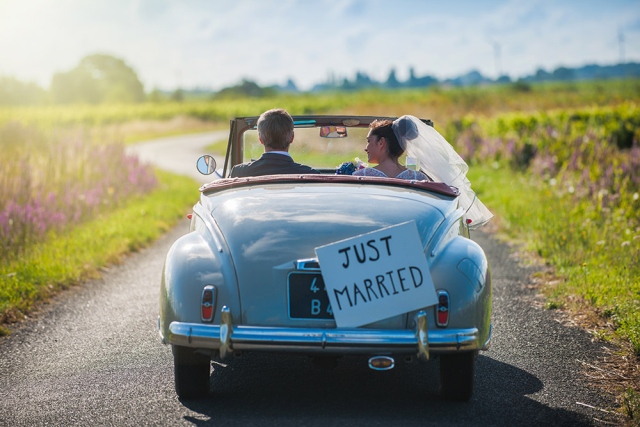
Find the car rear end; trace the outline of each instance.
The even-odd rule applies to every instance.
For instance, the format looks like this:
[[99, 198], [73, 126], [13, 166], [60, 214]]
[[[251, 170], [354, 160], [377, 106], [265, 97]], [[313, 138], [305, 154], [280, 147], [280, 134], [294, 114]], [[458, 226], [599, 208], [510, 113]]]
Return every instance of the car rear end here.
[[[162, 282], [160, 331], [164, 341], [173, 346], [178, 366], [198, 366], [202, 375], [204, 360], [216, 355], [226, 358], [239, 351], [287, 351], [322, 356], [361, 354], [372, 356], [376, 366], [388, 366], [384, 358], [399, 355], [414, 355], [426, 360], [432, 355], [474, 354], [488, 346], [490, 338], [490, 274], [482, 249], [467, 238], [463, 212], [458, 208], [455, 195], [403, 185], [390, 185], [370, 179], [350, 182], [303, 181], [293, 179], [255, 185], [221, 187], [205, 190], [194, 211], [190, 233], [176, 242], [167, 256]], [[415, 220], [437, 293], [438, 304], [355, 328], [337, 328], [331, 310], [314, 248], [401, 223]], [[188, 382], [181, 388], [187, 396], [195, 388]], [[198, 363], [191, 364], [189, 357], [195, 357]], [[182, 378], [192, 378], [187, 372]]]

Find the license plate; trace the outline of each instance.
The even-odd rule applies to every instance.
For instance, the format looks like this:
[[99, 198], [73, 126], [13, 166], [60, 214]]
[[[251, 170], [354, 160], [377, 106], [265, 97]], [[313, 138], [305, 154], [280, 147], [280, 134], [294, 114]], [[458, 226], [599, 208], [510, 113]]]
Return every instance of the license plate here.
[[299, 319], [334, 319], [333, 314], [326, 291], [324, 282], [321, 274], [317, 273], [290, 273], [288, 280], [289, 306], [289, 317]]

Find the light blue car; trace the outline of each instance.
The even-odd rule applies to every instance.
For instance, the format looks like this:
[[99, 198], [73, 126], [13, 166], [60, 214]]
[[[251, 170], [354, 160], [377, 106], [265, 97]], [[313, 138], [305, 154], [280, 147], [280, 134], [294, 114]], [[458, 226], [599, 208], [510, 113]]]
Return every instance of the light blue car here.
[[[219, 177], [201, 188], [200, 200], [194, 205], [189, 231], [174, 243], [167, 255], [161, 280], [159, 330], [163, 342], [173, 349], [176, 393], [182, 398], [200, 397], [209, 393], [211, 360], [219, 358], [232, 365], [235, 355], [244, 352], [282, 352], [306, 354], [327, 362], [348, 355], [361, 355], [373, 370], [392, 369], [396, 363], [439, 361], [442, 396], [455, 400], [467, 400], [472, 396], [475, 358], [479, 351], [488, 349], [491, 337], [492, 288], [489, 264], [481, 247], [471, 240], [465, 210], [458, 206], [458, 190], [443, 183], [348, 175], [348, 170], [358, 166], [354, 156], [363, 155], [369, 123], [381, 117], [343, 116], [294, 116], [295, 139], [290, 152], [296, 161], [310, 165], [321, 173], [298, 175], [272, 175], [243, 178], [228, 178], [232, 166], [260, 156], [263, 150], [257, 139], [256, 116], [232, 119], [227, 153]], [[398, 268], [387, 274], [364, 268], [358, 274], [372, 277], [341, 284], [336, 278], [335, 266], [318, 257], [319, 249], [385, 230], [404, 224], [415, 224], [416, 246], [397, 249], [411, 251], [426, 267], [426, 271]], [[375, 318], [374, 302], [396, 314], [356, 326], [343, 326], [335, 310], [362, 309]], [[370, 239], [368, 261], [392, 254], [388, 245]], [[429, 290], [408, 303], [394, 301], [395, 294], [414, 292], [422, 285]], [[209, 156], [197, 161], [203, 173], [215, 172], [215, 160]], [[353, 263], [364, 260], [364, 245], [351, 252]], [[405, 257], [389, 257], [389, 265], [401, 265]]]

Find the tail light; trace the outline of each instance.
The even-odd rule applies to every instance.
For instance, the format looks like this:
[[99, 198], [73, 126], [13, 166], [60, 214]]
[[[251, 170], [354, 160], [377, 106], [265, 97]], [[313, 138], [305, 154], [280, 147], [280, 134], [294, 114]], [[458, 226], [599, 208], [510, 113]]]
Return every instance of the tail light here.
[[447, 327], [449, 320], [449, 295], [447, 291], [442, 290], [437, 291], [438, 302], [436, 306], [436, 325], [439, 327]]
[[215, 307], [216, 289], [213, 285], [208, 285], [204, 287], [202, 294], [201, 307], [201, 320], [204, 322], [212, 322], [214, 317]]

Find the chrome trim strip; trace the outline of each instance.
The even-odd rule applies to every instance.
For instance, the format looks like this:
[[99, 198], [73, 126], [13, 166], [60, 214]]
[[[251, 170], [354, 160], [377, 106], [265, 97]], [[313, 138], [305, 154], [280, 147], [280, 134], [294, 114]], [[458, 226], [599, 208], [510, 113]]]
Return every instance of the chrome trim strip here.
[[[222, 317], [222, 323], [219, 328], [219, 344], [220, 356], [224, 359], [233, 352], [232, 345], [231, 343], [234, 330], [233, 331], [232, 318], [230, 310], [227, 306], [224, 306], [221, 311]], [[171, 324], [170, 327], [171, 330]]]
[[[217, 251], [221, 253], [223, 252], [223, 246], [216, 234], [211, 223], [211, 213], [208, 213], [203, 206], [198, 202], [193, 208], [193, 212], [202, 219], [212, 238], [215, 242]], [[208, 216], [209, 220], [206, 220]]]
[[303, 259], [295, 261], [296, 266], [296, 270], [313, 271], [320, 271], [319, 263], [317, 258], [311, 258], [307, 259]]
[[450, 228], [454, 224], [462, 218], [464, 214], [463, 209], [459, 207], [451, 213], [449, 217], [445, 219], [436, 232], [425, 248], [425, 254], [426, 256], [427, 249], [431, 247], [430, 257], [435, 257], [436, 253], [439, 248], [442, 241], [446, 236]]
[[417, 343], [418, 353], [418, 359], [425, 361], [429, 360], [429, 344], [428, 329], [428, 325], [426, 317], [426, 312], [422, 310], [417, 313], [415, 320], [416, 326], [415, 334]]
[[159, 338], [160, 336], [161, 343], [166, 345], [167, 343], [162, 333], [160, 315], [158, 315], [157, 323]]
[[486, 341], [481, 349], [482, 350], [488, 350], [490, 346], [492, 337], [492, 330], [493, 328], [491, 323], [489, 326], [489, 333]]
[[[354, 328], [340, 329], [238, 326], [233, 327], [229, 324], [211, 325], [193, 323], [171, 322], [166, 343], [182, 346], [220, 350], [222, 357], [228, 356], [232, 350], [285, 351], [314, 353], [349, 353], [354, 354], [388, 352], [407, 354], [416, 354], [419, 349], [418, 335], [415, 330], [381, 330]], [[484, 343], [479, 343], [479, 332], [477, 328], [438, 330], [426, 331], [430, 353], [435, 354], [461, 350], [481, 350]]]

